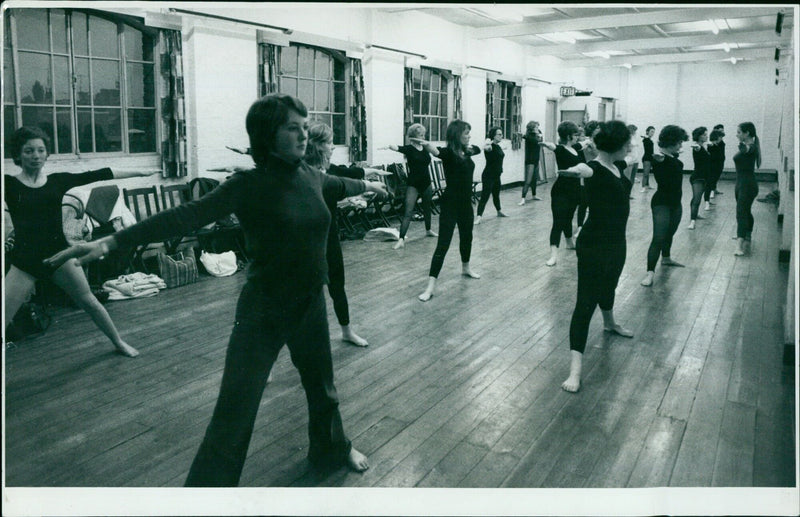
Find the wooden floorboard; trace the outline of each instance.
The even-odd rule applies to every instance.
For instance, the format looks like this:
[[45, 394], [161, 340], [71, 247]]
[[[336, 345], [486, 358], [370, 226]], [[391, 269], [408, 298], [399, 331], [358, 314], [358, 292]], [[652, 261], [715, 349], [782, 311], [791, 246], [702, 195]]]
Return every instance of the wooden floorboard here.
[[[551, 219], [548, 183], [540, 188], [543, 200], [518, 207], [519, 189], [504, 190], [501, 196], [508, 218], [497, 219], [491, 206], [474, 232], [472, 267], [483, 275], [478, 281], [461, 277], [456, 236], [431, 301], [422, 304], [415, 298], [424, 288], [436, 239], [425, 237], [421, 222], [413, 223], [404, 250], [391, 250], [392, 243], [343, 241], [352, 327], [371, 343], [364, 349], [344, 343], [329, 300], [328, 311], [336, 382], [345, 429], [355, 446], [369, 455], [371, 468], [361, 475], [341, 470], [322, 474], [308, 470], [306, 401], [287, 351], [282, 351], [274, 367], [274, 381], [265, 389], [241, 481], [241, 486], [332, 487], [518, 487], [795, 486], [794, 371], [782, 364], [782, 305], [789, 271], [778, 262], [779, 231], [774, 204], [754, 203], [753, 256], [734, 258], [735, 208], [732, 182], [722, 182], [723, 195], [694, 231], [687, 230], [689, 200], [684, 198], [684, 217], [673, 243], [672, 256], [686, 268], [657, 268], [652, 288], [641, 287], [652, 228], [649, 197], [634, 189], [628, 231], [627, 261], [616, 292], [615, 311], [618, 321], [636, 332], [632, 340], [604, 333], [599, 313], [591, 321], [581, 392], [570, 395], [559, 388], [569, 369], [569, 327], [576, 291], [576, 256], [562, 247], [556, 267], [546, 267]], [[163, 291], [153, 298], [108, 303], [107, 307], [126, 340], [142, 352], [133, 360], [119, 356], [83, 313], [73, 308], [54, 308], [52, 327], [43, 336], [18, 342], [5, 351], [6, 482], [8, 486], [90, 486], [169, 487], [182, 485], [214, 409], [237, 298], [246, 277], [242, 273], [226, 278], [201, 277], [199, 283]]]

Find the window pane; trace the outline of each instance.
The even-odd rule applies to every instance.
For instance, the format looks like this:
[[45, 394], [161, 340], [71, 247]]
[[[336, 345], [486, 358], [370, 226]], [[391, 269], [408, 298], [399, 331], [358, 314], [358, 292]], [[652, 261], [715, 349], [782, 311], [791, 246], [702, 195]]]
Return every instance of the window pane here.
[[93, 86], [92, 90], [94, 97], [94, 105], [99, 106], [120, 106], [120, 84], [119, 61], [92, 60], [92, 78]]
[[445, 94], [441, 94], [440, 97], [440, 106], [439, 113], [438, 113], [440, 116], [447, 117], [447, 112], [448, 104], [447, 95]]
[[422, 83], [421, 88], [424, 90], [430, 90], [431, 78], [431, 70], [429, 69], [422, 69]]
[[67, 31], [66, 22], [66, 16], [62, 9], [52, 9], [50, 13], [51, 32], [52, 36], [53, 52], [60, 53], [67, 53], [68, 51]]
[[430, 111], [432, 115], [437, 115], [439, 112], [439, 94], [434, 92], [435, 93], [431, 93], [430, 98]]
[[343, 62], [333, 59], [333, 75], [335, 80], [340, 81], [344, 80], [345, 71], [345, 67]]
[[127, 59], [142, 61], [153, 61], [153, 47], [152, 38], [128, 25], [124, 25], [125, 55]]
[[295, 75], [297, 72], [297, 47], [282, 47], [280, 51], [280, 74], [288, 74]]
[[[44, 131], [51, 139], [51, 143], [55, 141], [53, 129], [53, 108], [49, 107], [44, 107], [22, 106], [22, 126], [38, 127]], [[52, 152], [52, 147], [47, 150]]]
[[315, 100], [314, 109], [318, 111], [330, 111], [330, 83], [322, 81], [315, 81]]
[[313, 49], [306, 47], [298, 47], [298, 76], [309, 78], [314, 78], [314, 53]]
[[72, 23], [72, 28], [73, 48], [76, 55], [88, 55], [88, 34], [86, 17], [86, 13], [77, 12], [73, 12], [71, 17]]
[[333, 115], [333, 121], [334, 143], [336, 145], [346, 145], [346, 121], [344, 115]]
[[93, 138], [91, 109], [78, 109], [78, 143], [79, 151], [83, 153], [93, 152]]
[[422, 123], [426, 130], [426, 134], [430, 136], [431, 131], [430, 130], [431, 120], [429, 117], [425, 117], [422, 119]]
[[96, 152], [117, 152], [122, 150], [121, 131], [121, 111], [118, 109], [95, 109], [95, 130]]
[[119, 57], [117, 30], [117, 24], [99, 17], [92, 16], [89, 20], [89, 26], [91, 45], [91, 55], [98, 57]]
[[440, 84], [440, 75], [436, 72], [432, 73], [431, 82], [431, 90], [434, 91], [438, 91]]
[[420, 108], [421, 96], [419, 91], [415, 89], [413, 96], [413, 108], [412, 106], [413, 113], [417, 114], [421, 114]]
[[428, 137], [429, 140], [434, 141], [438, 141], [439, 139], [439, 125], [435, 118], [432, 122], [431, 127], [431, 132], [429, 136]]
[[57, 136], [57, 153], [65, 154], [72, 152], [72, 136], [71, 113], [71, 108], [60, 108], [56, 110]]
[[280, 93], [289, 94], [287, 95], [297, 96], [297, 79], [285, 77], [280, 77]]
[[426, 115], [430, 114], [430, 93], [424, 90], [421, 94], [421, 104], [420, 113]]
[[444, 140], [446, 136], [446, 131], [448, 123], [447, 124], [447, 119], [443, 118], [439, 120], [440, 128], [440, 140]]
[[128, 109], [128, 127], [129, 149], [130, 153], [156, 152], [155, 109]]
[[334, 107], [333, 111], [339, 113], [345, 113], [346, 109], [345, 92], [345, 87], [344, 83], [333, 83], [334, 103]]
[[3, 76], [3, 86], [4, 100], [7, 102], [15, 102], [15, 87], [12, 62], [12, 55], [10, 49], [4, 49]]
[[50, 51], [48, 28], [47, 11], [43, 9], [16, 9], [15, 11], [17, 22], [17, 41], [19, 49], [24, 49]]
[[301, 79], [297, 81], [297, 96], [305, 105], [309, 109], [314, 109], [314, 80]]
[[154, 65], [150, 64], [128, 63], [127, 68], [128, 106], [133, 107], [154, 107], [154, 78], [153, 71]]
[[[16, 119], [13, 105], [5, 105], [5, 110], [3, 118], [4, 134], [4, 148], [8, 154], [8, 151], [11, 147], [11, 138], [16, 128]], [[7, 153], [6, 157], [8, 157]]]
[[55, 103], [62, 105], [70, 105], [71, 103], [70, 95], [71, 91], [71, 76], [69, 72], [69, 61], [67, 56], [53, 56], [54, 66], [55, 98]]
[[448, 81], [443, 75], [441, 79], [440, 91], [445, 94], [447, 93]]
[[74, 58], [74, 74], [76, 79], [75, 88], [76, 101], [78, 105], [91, 105], [90, 85], [89, 64], [89, 60], [85, 58]]
[[412, 72], [412, 77], [413, 89], [417, 89], [417, 90], [421, 88], [421, 71], [417, 69], [413, 69]]
[[35, 54], [24, 52], [18, 52], [20, 69], [25, 72], [20, 75], [20, 94], [22, 95], [21, 102], [26, 103], [35, 103], [40, 104], [52, 102], [52, 85], [50, 67], [50, 55]]
[[331, 79], [331, 58], [323, 52], [317, 51], [315, 53], [315, 70], [314, 77], [318, 79]]

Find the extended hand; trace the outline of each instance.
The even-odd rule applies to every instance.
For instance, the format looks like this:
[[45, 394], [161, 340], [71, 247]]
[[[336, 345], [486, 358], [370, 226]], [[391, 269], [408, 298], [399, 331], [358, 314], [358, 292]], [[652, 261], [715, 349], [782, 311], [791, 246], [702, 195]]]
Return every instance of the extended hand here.
[[366, 190], [369, 192], [373, 192], [381, 196], [388, 196], [388, 193], [386, 189], [384, 184], [380, 182], [370, 181], [366, 181]]
[[44, 260], [44, 264], [56, 269], [72, 258], [76, 258], [81, 266], [94, 261], [104, 259], [109, 250], [108, 246], [96, 241], [95, 242], [81, 243], [70, 247]]

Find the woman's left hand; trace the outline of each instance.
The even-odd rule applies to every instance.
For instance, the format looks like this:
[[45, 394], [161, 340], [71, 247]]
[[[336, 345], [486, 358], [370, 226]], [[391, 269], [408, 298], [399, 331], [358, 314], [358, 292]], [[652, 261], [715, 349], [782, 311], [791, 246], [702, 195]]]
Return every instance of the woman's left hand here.
[[384, 184], [378, 181], [365, 181], [366, 192], [373, 192], [379, 195], [384, 196], [388, 196], [388, 193], [386, 189]]

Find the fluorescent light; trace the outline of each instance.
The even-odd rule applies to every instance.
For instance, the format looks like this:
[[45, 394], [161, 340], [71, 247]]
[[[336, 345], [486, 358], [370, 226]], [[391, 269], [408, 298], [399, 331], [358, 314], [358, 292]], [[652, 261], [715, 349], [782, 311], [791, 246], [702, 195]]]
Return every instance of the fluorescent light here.
[[606, 52], [602, 51], [598, 52], [599, 56], [605, 59], [610, 59], [610, 54]]
[[735, 65], [737, 62], [737, 58], [735, 57], [731, 57], [730, 60], [731, 63]]
[[726, 53], [729, 53], [730, 51], [730, 45], [727, 43], [723, 43], [723, 48]]
[[708, 20], [707, 22], [709, 26], [709, 28], [712, 32], [715, 35], [719, 33], [719, 28], [716, 23], [712, 20]]
[[628, 63], [623, 63], [625, 64], [620, 65], [630, 70], [631, 68], [632, 70], [632, 64]]
[[536, 35], [540, 37], [549, 41], [556, 43], [560, 43], [562, 42], [566, 43], [575, 44], [577, 40], [568, 33], [566, 32], [557, 32], [553, 33], [538, 34]]

